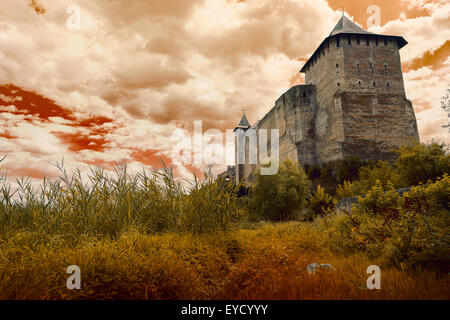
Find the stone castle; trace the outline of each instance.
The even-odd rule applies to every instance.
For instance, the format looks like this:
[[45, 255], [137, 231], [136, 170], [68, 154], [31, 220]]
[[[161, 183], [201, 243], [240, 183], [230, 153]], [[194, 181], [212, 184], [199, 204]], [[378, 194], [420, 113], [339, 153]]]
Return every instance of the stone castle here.
[[[287, 157], [304, 165], [317, 164], [345, 158], [351, 155], [356, 155], [365, 160], [390, 160], [394, 157], [393, 149], [414, 139], [419, 140], [416, 118], [411, 102], [406, 98], [399, 51], [407, 42], [403, 37], [370, 33], [364, 30], [343, 15], [328, 37], [324, 39], [299, 72], [305, 73], [305, 84], [292, 87], [277, 100], [274, 107], [260, 120], [251, 127], [245, 115], [234, 131], [240, 134], [250, 129], [279, 129], [279, 158], [281, 164]], [[254, 183], [253, 171], [258, 166], [245, 163], [233, 167], [229, 166], [227, 171], [218, 176], [235, 179], [237, 183]]]

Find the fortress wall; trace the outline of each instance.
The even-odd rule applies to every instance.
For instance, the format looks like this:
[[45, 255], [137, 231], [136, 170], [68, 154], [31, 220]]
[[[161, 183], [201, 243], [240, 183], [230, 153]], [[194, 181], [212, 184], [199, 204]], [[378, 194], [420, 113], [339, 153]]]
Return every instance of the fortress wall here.
[[[387, 37], [359, 35], [360, 43], [358, 44], [357, 35], [345, 35], [345, 40], [342, 44], [344, 55], [344, 63], [343, 65], [345, 76], [341, 85], [342, 90], [349, 92], [366, 93], [382, 94], [387, 92], [400, 95], [405, 97], [402, 71], [398, 45], [396, 40]], [[348, 42], [348, 37], [350, 37], [350, 45]], [[375, 43], [378, 38], [378, 45]], [[367, 45], [367, 38], [369, 41]]]
[[[402, 144], [408, 142], [411, 137], [418, 138], [416, 119], [411, 109], [411, 105], [405, 97], [404, 86], [398, 44], [393, 38], [369, 36], [369, 42], [367, 46], [367, 36], [360, 36], [360, 44], [357, 43], [357, 36], [351, 35], [349, 45], [347, 37], [343, 44], [345, 77], [341, 86], [342, 90], [339, 96], [342, 108], [345, 141], [342, 145], [343, 156], [357, 155], [364, 159], [381, 160], [389, 160], [393, 158], [392, 150]], [[375, 40], [378, 39], [378, 46]]]
[[[279, 158], [281, 164], [286, 158], [303, 163], [312, 163], [315, 161], [314, 142], [314, 134], [312, 128], [315, 103], [315, 87], [310, 85], [299, 85], [291, 88], [276, 101], [275, 105], [258, 123], [255, 129], [267, 129], [268, 152], [270, 155], [270, 129], [279, 129]], [[253, 183], [255, 179], [252, 173], [259, 165], [259, 160], [257, 165], [253, 165], [247, 164], [239, 167], [244, 179], [247, 183]], [[248, 156], [248, 144], [246, 144], [246, 153]], [[246, 163], [248, 163], [248, 157], [246, 157]]]
[[340, 91], [344, 76], [344, 54], [342, 40], [342, 36], [329, 38], [317, 60], [306, 72], [305, 77], [306, 81], [315, 85], [317, 89], [316, 104], [316, 113], [314, 121], [314, 129], [316, 137], [316, 161], [321, 162], [325, 162], [335, 160], [342, 158], [342, 149], [341, 144], [344, 139], [342, 123], [342, 112], [340, 102], [335, 99], [335, 93]]
[[353, 155], [357, 155], [366, 160], [391, 160], [395, 154], [391, 151], [404, 143], [409, 142], [411, 138], [418, 139], [417, 126], [415, 117], [410, 102], [400, 95], [392, 94], [381, 94], [377, 95], [369, 94], [342, 93], [340, 96], [343, 113], [343, 119], [345, 138], [343, 145], [343, 152], [344, 156]]

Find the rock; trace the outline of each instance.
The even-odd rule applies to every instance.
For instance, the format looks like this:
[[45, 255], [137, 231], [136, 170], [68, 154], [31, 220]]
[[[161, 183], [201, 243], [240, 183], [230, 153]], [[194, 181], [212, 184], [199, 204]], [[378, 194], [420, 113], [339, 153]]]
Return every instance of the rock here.
[[316, 273], [319, 269], [331, 270], [335, 271], [336, 269], [335, 267], [328, 263], [323, 264], [315, 263], [311, 263], [306, 267], [306, 271], [310, 274]]
[[310, 274], [317, 272], [317, 271], [320, 267], [320, 264], [316, 263], [310, 263], [312, 264], [308, 264], [307, 268], [306, 266], [306, 271]]

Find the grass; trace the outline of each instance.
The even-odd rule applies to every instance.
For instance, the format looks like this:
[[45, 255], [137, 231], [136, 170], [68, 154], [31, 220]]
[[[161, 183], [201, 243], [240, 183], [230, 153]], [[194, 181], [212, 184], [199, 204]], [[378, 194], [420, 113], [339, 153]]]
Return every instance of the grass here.
[[[368, 290], [365, 284], [368, 277], [366, 270], [369, 265], [383, 263], [360, 253], [348, 254], [334, 249], [327, 231], [334, 218], [326, 217], [313, 222], [251, 223], [245, 220], [245, 211], [241, 207], [234, 188], [211, 179], [196, 181], [186, 188], [174, 178], [169, 168], [156, 171], [143, 171], [133, 176], [128, 175], [125, 166], [117, 166], [115, 175], [109, 176], [102, 170], [94, 169], [84, 178], [76, 171], [70, 175], [60, 165], [61, 175], [59, 179], [45, 182], [36, 190], [27, 179], [19, 181], [19, 190], [12, 191], [6, 177], [0, 173], [0, 299], [449, 299], [449, 275], [426, 269], [402, 269], [381, 266], [381, 290]], [[78, 265], [81, 270], [81, 290], [69, 290], [66, 286], [68, 265]], [[312, 262], [330, 263], [338, 270], [311, 274], [306, 273], [306, 266]]]
[[[159, 235], [146, 235], [131, 230], [112, 240], [81, 239], [75, 247], [70, 247], [58, 236], [50, 236], [45, 243], [34, 243], [35, 235], [25, 232], [15, 234], [0, 243], [0, 299], [6, 299], [449, 299], [449, 275], [440, 275], [428, 270], [403, 270], [381, 267], [381, 290], [368, 290], [365, 285], [368, 277], [366, 270], [369, 265], [377, 263], [360, 254], [345, 256], [334, 254], [321, 245], [325, 236], [321, 236], [316, 225], [291, 222], [274, 224], [266, 223], [252, 230], [200, 235], [166, 233]], [[70, 290], [66, 288], [67, 266], [76, 264], [81, 268], [82, 290]], [[321, 271], [313, 275], [306, 272], [306, 266], [311, 262], [330, 263], [336, 267], [337, 271]]]

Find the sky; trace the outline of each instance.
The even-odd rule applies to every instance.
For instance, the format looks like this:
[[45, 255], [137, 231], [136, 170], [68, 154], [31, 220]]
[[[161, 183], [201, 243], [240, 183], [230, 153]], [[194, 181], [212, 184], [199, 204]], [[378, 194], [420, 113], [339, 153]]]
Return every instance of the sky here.
[[[173, 137], [189, 137], [193, 130], [194, 121], [201, 119], [203, 130], [216, 129], [223, 132], [236, 126], [245, 110], [251, 124], [263, 117], [273, 106], [276, 99], [293, 85], [304, 83], [304, 77], [299, 72], [304, 63], [333, 28], [344, 11], [347, 16], [365, 29], [375, 33], [403, 36], [409, 44], [400, 50], [407, 98], [414, 104], [421, 142], [439, 141], [450, 143], [449, 131], [441, 126], [446, 123], [446, 114], [440, 109], [440, 100], [450, 86], [450, 5], [449, 1], [400, 0], [167, 0], [0, 0], [0, 157], [8, 155], [2, 165], [9, 178], [28, 176], [34, 179], [57, 176], [58, 172], [54, 164], [63, 160], [66, 167], [84, 170], [93, 165], [110, 169], [116, 161], [126, 161], [131, 169], [160, 165], [160, 161], [173, 166], [177, 176], [188, 179], [196, 172], [204, 170], [206, 166], [175, 163], [173, 150], [178, 142]], [[380, 25], [373, 25], [368, 21], [373, 12], [367, 9], [371, 6], [378, 6], [380, 15]], [[213, 167], [216, 173], [223, 169], [223, 165]]]

